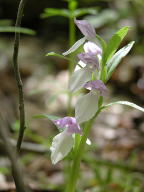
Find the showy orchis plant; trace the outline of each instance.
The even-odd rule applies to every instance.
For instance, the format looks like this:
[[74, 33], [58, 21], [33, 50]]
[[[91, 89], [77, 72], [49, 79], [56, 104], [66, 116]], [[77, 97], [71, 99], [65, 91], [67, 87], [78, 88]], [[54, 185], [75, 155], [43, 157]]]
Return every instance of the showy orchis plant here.
[[83, 45], [83, 52], [79, 53], [77, 56], [79, 60], [78, 64], [76, 65], [73, 73], [70, 78], [69, 85], [70, 92], [74, 92], [81, 89], [86, 89], [90, 91], [79, 98], [76, 104], [75, 109], [75, 117], [67, 117], [61, 118], [53, 116], [47, 115], [42, 115], [42, 117], [46, 117], [53, 121], [60, 131], [60, 133], [53, 138], [51, 149], [51, 159], [53, 164], [55, 164], [67, 156], [69, 152], [73, 149], [73, 161], [71, 169], [68, 184], [67, 182], [66, 192], [75, 192], [76, 185], [79, 171], [80, 164], [90, 129], [95, 119], [100, 112], [104, 109], [114, 104], [121, 104], [130, 106], [144, 112], [144, 108], [138, 106], [138, 105], [125, 101], [119, 101], [103, 105], [103, 99], [108, 93], [108, 89], [106, 86], [106, 84], [115, 69], [120, 62], [122, 58], [128, 54], [134, 43], [135, 42], [130, 42], [129, 44], [117, 51], [118, 47], [128, 31], [128, 27], [124, 27], [114, 34], [107, 44], [101, 37], [97, 35], [94, 28], [87, 21], [83, 20], [79, 20], [75, 19], [75, 23], [82, 33], [84, 37], [76, 42], [70, 49], [62, 54], [65, 56], [72, 53], [76, 50]]
[[[78, 8], [78, 1], [76, 0], [67, 0], [68, 8], [68, 9], [47, 8], [46, 8], [41, 16], [43, 18], [47, 18], [55, 16], [64, 17], [67, 19], [68, 19], [69, 24], [68, 28], [69, 32], [68, 43], [70, 47], [75, 43], [76, 36], [76, 32], [75, 28], [74, 19], [75, 17], [79, 17], [88, 14], [93, 15], [97, 14], [97, 9], [96, 7], [82, 8]], [[68, 69], [70, 76], [73, 71], [75, 66], [74, 54], [70, 54], [68, 58], [64, 57], [61, 55], [57, 53], [53, 52], [50, 52], [45, 55], [47, 56], [56, 56], [58, 57], [67, 59], [69, 61], [68, 64]], [[72, 105], [72, 96], [71, 92], [67, 92], [68, 100], [67, 114], [71, 116], [73, 114]], [[94, 34], [93, 36], [95, 36], [95, 30], [92, 29]], [[83, 41], [85, 39], [83, 39], [79, 41]]]

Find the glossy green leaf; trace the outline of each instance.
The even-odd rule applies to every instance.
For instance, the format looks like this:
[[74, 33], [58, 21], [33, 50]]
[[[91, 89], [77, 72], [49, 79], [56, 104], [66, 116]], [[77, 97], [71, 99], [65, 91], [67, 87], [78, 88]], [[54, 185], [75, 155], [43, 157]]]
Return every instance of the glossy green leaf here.
[[[44, 114], [38, 114], [40, 115], [35, 115], [34, 118], [46, 118], [53, 122], [55, 120], [57, 120], [61, 118], [61, 117], [56, 116], [52, 115]], [[56, 126], [61, 133], [65, 128], [60, 128], [57, 126]]]
[[103, 56], [103, 65], [105, 65], [113, 55], [115, 53], [123, 39], [126, 35], [129, 29], [130, 28], [126, 26], [126, 27], [121, 28], [118, 32], [115, 33], [109, 41], [107, 47]]
[[96, 37], [100, 44], [102, 48], [103, 52], [105, 52], [107, 45], [107, 44], [103, 38], [96, 34]]
[[17, 32], [30, 35], [35, 35], [36, 34], [35, 31], [34, 31], [30, 29], [20, 27], [8, 26], [4, 26], [0, 27], [0, 32], [15, 32], [13, 33]]
[[69, 10], [73, 11], [77, 8], [78, 4], [77, 0], [71, 0], [68, 2], [68, 6]]
[[126, 105], [134, 108], [143, 112], [144, 112], [144, 108], [137, 105], [133, 103], [126, 101], [115, 101], [117, 102], [113, 102], [103, 106], [102, 109], [104, 109], [113, 105], [118, 104]]
[[119, 50], [119, 51], [115, 53], [113, 57], [108, 61], [107, 66], [108, 75], [107, 76], [107, 80], [110, 78], [113, 72], [118, 65], [124, 56], [125, 57], [127, 55], [133, 46], [134, 45], [134, 41], [133, 41], [127, 45]]
[[63, 94], [68, 95], [70, 93], [66, 90], [64, 91], [60, 91], [53, 95], [49, 97], [48, 101], [46, 102], [49, 104], [53, 103], [58, 97], [58, 96]]
[[54, 56], [64, 59], [68, 60], [70, 59], [60, 54], [54, 52], [50, 52], [45, 55], [47, 56]]
[[109, 23], [112, 23], [117, 21], [119, 17], [119, 15], [118, 11], [116, 11], [113, 9], [104, 9], [103, 11], [101, 10], [96, 16], [92, 15], [89, 15], [84, 18], [91, 23], [96, 29], [101, 27]]
[[13, 21], [12, 23], [12, 20], [6, 19], [0, 19], [0, 26], [8, 26], [12, 25]]
[[107, 68], [108, 67], [104, 66], [103, 71], [101, 74], [101, 80], [104, 82], [106, 82], [107, 78]]
[[61, 16], [66, 17], [70, 17], [70, 14], [68, 10], [66, 9], [59, 9], [51, 8], [47, 8], [43, 11], [45, 12], [41, 14], [41, 17], [44, 18], [55, 16]]
[[74, 16], [77, 17], [82, 16], [86, 14], [93, 14], [93, 15], [98, 13], [97, 8], [93, 7], [94, 8], [84, 8], [76, 9], [74, 12]]
[[60, 119], [60, 117], [46, 114], [38, 114], [40, 115], [35, 115], [34, 118], [46, 118], [52, 121], [55, 120]]
[[84, 37], [80, 39], [69, 49], [69, 50], [63, 53], [64, 57], [66, 55], [68, 55], [72, 53], [78, 49], [86, 40], [86, 38]]

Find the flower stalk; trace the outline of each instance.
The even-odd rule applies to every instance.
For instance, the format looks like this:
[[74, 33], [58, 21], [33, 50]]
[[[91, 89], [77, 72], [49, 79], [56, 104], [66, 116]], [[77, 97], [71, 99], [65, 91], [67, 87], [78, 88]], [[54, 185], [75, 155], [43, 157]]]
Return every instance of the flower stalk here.
[[82, 161], [82, 156], [84, 152], [87, 138], [88, 138], [89, 133], [92, 126], [93, 122], [100, 112], [101, 110], [99, 109], [96, 114], [94, 118], [93, 118], [87, 122], [85, 124], [84, 129], [84, 133], [82, 137], [79, 145], [77, 150], [76, 151], [74, 158], [73, 165], [72, 163], [70, 174], [69, 179], [65, 192], [75, 192], [77, 182], [79, 174], [80, 165], [81, 159]]
[[[70, 14], [69, 23], [69, 46], [71, 47], [75, 42], [76, 37], [76, 33], [74, 21], [74, 15], [73, 13], [76, 8], [77, 4], [77, 2], [76, 1], [72, 1], [70, 0], [68, 5], [70, 13], [72, 14]], [[68, 97], [68, 115], [71, 116], [73, 112], [72, 107], [72, 94], [69, 90]], [[74, 57], [72, 53], [69, 57], [70, 61], [69, 59], [69, 76], [71, 75], [74, 70]]]

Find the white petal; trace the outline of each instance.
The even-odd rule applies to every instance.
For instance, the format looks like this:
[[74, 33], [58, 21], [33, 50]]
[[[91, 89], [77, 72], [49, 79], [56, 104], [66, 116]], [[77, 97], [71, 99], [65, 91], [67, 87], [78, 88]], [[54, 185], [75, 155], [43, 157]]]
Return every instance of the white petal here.
[[97, 110], [98, 96], [94, 94], [91, 92], [87, 94], [79, 98], [79, 99], [76, 104], [75, 112], [75, 116], [77, 120], [77, 121], [79, 124], [86, 121], [90, 120], [95, 114]]
[[84, 37], [82, 38], [75, 43], [69, 50], [63, 53], [64, 57], [65, 56], [73, 52], [77, 49], [85, 42], [86, 38]]
[[[74, 72], [75, 71], [76, 71], [80, 69], [85, 67], [87, 65], [85, 63], [80, 60], [78, 63], [80, 65], [76, 65]], [[80, 68], [80, 66], [81, 66], [81, 67]]]
[[63, 131], [62, 133], [60, 133], [53, 138], [53, 140], [51, 148], [50, 147], [51, 153], [51, 159], [53, 164], [55, 164], [64, 158], [70, 151], [71, 150], [74, 143], [74, 139], [72, 138], [72, 134], [70, 134], [66, 131], [68, 130]]
[[91, 140], [87, 138], [86, 143], [87, 145], [91, 145]]
[[83, 61], [82, 61], [81, 60], [77, 63], [82, 66], [83, 69], [86, 65]]
[[69, 86], [68, 86], [71, 91], [76, 91], [83, 87], [84, 84], [91, 79], [91, 74], [92, 74], [90, 70], [86, 68], [81, 68], [83, 69], [80, 69], [74, 72], [71, 77], [69, 82]]
[[89, 41], [90, 42], [86, 42], [84, 45], [84, 50], [86, 53], [90, 52], [94, 54], [97, 54], [102, 52], [102, 51], [100, 47], [94, 43]]

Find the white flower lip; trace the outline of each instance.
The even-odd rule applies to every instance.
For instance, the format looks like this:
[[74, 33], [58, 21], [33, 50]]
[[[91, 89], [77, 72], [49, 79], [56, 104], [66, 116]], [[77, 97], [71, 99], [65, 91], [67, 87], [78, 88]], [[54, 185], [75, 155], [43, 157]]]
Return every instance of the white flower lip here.
[[100, 55], [99, 54], [101, 55], [102, 54], [102, 50], [99, 46], [94, 43], [90, 41], [89, 41], [85, 43], [84, 46], [84, 51], [87, 53], [92, 53], [96, 55]]

